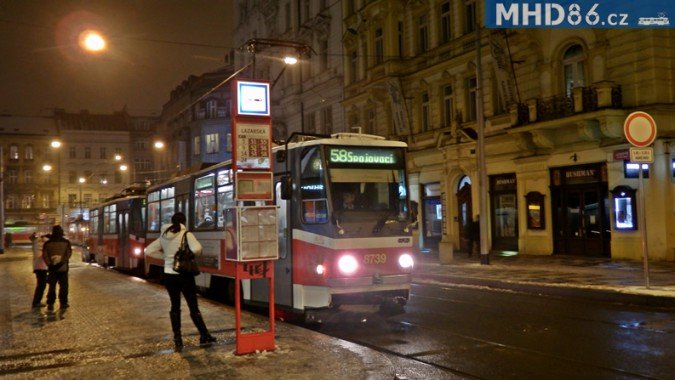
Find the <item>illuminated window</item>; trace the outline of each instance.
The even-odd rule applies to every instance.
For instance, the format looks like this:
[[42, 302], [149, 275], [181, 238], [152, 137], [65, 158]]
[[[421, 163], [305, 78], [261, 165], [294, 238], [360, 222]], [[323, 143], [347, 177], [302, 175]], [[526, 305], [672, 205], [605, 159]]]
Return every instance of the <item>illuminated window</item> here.
[[[640, 164], [636, 163], [632, 163], [628, 161], [624, 161], [624, 178], [639, 178], [639, 171]], [[642, 172], [643, 178], [649, 178], [649, 164], [642, 164]]]
[[26, 145], [25, 147], [24, 158], [27, 160], [33, 160], [34, 158], [33, 150], [33, 146], [31, 145]]
[[208, 134], [204, 137], [206, 137], [206, 153], [218, 153], [219, 149], [219, 137], [217, 133], [213, 133], [215, 134]]
[[201, 137], [199, 136], [195, 136], [193, 139], [193, 155], [200, 155], [201, 153]]
[[19, 149], [17, 145], [10, 145], [9, 158], [11, 160], [18, 160], [19, 158]]

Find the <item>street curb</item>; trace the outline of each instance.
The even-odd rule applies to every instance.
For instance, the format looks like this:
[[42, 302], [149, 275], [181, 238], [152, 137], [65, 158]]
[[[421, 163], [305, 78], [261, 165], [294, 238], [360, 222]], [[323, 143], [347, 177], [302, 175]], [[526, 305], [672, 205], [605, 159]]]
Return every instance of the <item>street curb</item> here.
[[462, 285], [479, 286], [494, 289], [498, 289], [511, 290], [526, 293], [550, 296], [572, 298], [603, 302], [616, 303], [644, 306], [670, 308], [675, 308], [675, 298], [671, 297], [645, 294], [633, 294], [601, 289], [595, 289], [586, 287], [560, 286], [555, 286], [547, 284], [515, 282], [478, 278], [456, 277], [449, 277], [445, 275], [428, 274], [418, 275], [413, 276], [413, 282], [423, 283], [425, 280], [456, 285]]

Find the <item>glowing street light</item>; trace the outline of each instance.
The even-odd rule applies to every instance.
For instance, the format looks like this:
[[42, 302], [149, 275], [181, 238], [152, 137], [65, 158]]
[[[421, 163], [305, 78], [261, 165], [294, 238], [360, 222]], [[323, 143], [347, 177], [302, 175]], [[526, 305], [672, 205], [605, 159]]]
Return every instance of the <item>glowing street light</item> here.
[[114, 159], [116, 161], [121, 161], [122, 159], [122, 155], [120, 154], [115, 154]]
[[50, 144], [51, 147], [56, 149], [60, 148], [62, 144], [61, 141], [57, 140], [52, 140]]
[[107, 47], [107, 43], [104, 37], [99, 32], [92, 30], [86, 30], [80, 34], [79, 41], [80, 47], [84, 50], [91, 53], [97, 54], [105, 51]]
[[49, 164], [45, 164], [42, 166], [42, 170], [46, 172], [50, 172], [52, 170], [52, 166]]
[[128, 166], [125, 164], [121, 164], [119, 167], [120, 170], [123, 171], [123, 172], [128, 170]]
[[163, 141], [155, 141], [154, 143], [154, 147], [157, 149], [162, 149], [166, 146], [165, 145]]

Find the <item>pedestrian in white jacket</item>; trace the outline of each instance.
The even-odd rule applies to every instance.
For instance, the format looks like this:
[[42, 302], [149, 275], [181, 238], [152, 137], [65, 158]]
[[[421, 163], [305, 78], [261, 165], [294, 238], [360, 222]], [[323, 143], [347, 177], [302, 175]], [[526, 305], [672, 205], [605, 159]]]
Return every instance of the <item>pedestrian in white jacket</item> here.
[[174, 337], [175, 350], [180, 351], [183, 347], [181, 332], [181, 310], [180, 293], [184, 296], [189, 308], [191, 317], [200, 334], [200, 345], [209, 344], [217, 340], [210, 335], [201, 315], [198, 305], [194, 275], [176, 273], [173, 269], [174, 257], [180, 246], [183, 237], [186, 233], [186, 239], [190, 249], [198, 257], [202, 251], [202, 246], [192, 233], [188, 232], [185, 226], [186, 218], [184, 214], [180, 212], [173, 215], [170, 224], [163, 225], [160, 229], [161, 233], [159, 238], [148, 245], [145, 252], [147, 256], [164, 259], [164, 267], [163, 282], [169, 294], [171, 305], [170, 316]]
[[47, 266], [42, 255], [42, 240], [35, 231], [30, 237], [33, 255], [33, 271], [36, 277], [36, 285], [32, 305], [33, 308], [38, 308], [47, 305], [42, 303], [42, 300], [47, 283]]

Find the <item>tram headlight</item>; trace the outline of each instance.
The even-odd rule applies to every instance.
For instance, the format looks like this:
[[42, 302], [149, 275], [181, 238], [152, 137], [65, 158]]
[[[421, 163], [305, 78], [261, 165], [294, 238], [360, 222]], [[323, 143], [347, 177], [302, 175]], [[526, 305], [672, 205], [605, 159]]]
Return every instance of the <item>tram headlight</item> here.
[[358, 268], [358, 263], [356, 259], [350, 255], [343, 255], [338, 261], [338, 267], [340, 271], [344, 274], [349, 275], [354, 273]]
[[402, 253], [399, 257], [398, 261], [399, 265], [402, 269], [412, 269], [414, 265], [414, 261], [413, 256], [407, 253]]
[[133, 253], [137, 256], [140, 256], [142, 254], [143, 250], [141, 248], [137, 247], [133, 249]]
[[316, 273], [319, 275], [323, 275], [325, 273], [326, 269], [324, 265], [322, 264], [320, 264], [316, 266]]

